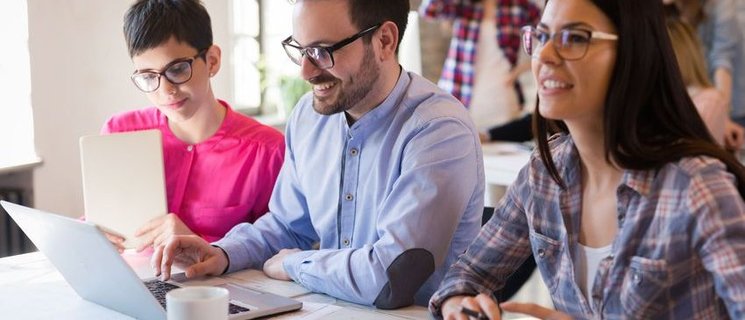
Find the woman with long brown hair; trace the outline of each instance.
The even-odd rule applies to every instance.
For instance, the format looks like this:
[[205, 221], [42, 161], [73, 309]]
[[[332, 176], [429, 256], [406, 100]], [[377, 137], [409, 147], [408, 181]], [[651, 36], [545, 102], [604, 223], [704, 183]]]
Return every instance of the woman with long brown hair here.
[[[538, 148], [465, 254], [453, 265], [430, 302], [430, 311], [447, 319], [466, 319], [473, 313], [499, 320], [500, 310], [515, 311], [542, 318], [608, 318], [655, 319], [702, 318], [745, 318], [745, 186], [745, 167], [715, 143], [698, 114], [682, 80], [665, 25], [662, 2], [644, 0], [550, 0], [537, 27], [525, 27], [523, 41], [527, 53], [533, 57], [533, 72], [538, 84], [539, 103], [534, 113], [534, 131]], [[532, 253], [551, 295], [556, 311], [536, 305], [494, 301], [488, 294], [502, 287], [505, 279]]]

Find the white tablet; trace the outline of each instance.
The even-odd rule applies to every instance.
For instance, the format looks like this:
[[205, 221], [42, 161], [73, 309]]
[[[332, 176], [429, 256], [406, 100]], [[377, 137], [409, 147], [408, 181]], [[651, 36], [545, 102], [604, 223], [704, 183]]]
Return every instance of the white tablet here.
[[134, 237], [135, 231], [152, 219], [167, 213], [165, 182], [161, 134], [158, 129], [141, 131], [92, 136], [85, 136], [80, 139], [81, 164], [82, 170], [84, 202], [86, 219], [114, 233], [124, 236], [126, 240], [125, 247], [132, 248], [139, 244]]

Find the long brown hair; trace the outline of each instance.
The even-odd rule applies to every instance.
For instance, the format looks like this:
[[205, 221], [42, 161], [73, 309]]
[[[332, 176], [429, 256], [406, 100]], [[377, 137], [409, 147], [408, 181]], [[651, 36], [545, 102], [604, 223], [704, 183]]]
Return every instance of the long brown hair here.
[[687, 23], [675, 17], [667, 17], [666, 22], [669, 36], [670, 36], [672, 45], [681, 73], [684, 84], [688, 86], [707, 87], [712, 87], [712, 84], [708, 77], [706, 61], [703, 51], [703, 47], [694, 29]]
[[[683, 82], [665, 25], [662, 2], [645, 0], [591, 0], [616, 26], [618, 33], [617, 57], [604, 105], [605, 157], [609, 164], [611, 158], [622, 168], [640, 170], [656, 169], [685, 157], [708, 156], [719, 159], [736, 178], [739, 193], [745, 196], [745, 169], [732, 154], [717, 146], [698, 114]], [[568, 132], [566, 125], [561, 121], [546, 119], [540, 115], [537, 102], [533, 119], [533, 129], [541, 159], [552, 177], [560, 186], [566, 187], [553, 161], [547, 141], [548, 134], [558, 132]]]

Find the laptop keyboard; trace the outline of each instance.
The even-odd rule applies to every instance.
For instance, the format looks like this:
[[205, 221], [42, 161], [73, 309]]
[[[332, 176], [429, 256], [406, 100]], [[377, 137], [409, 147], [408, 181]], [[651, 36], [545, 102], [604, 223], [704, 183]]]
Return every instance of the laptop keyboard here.
[[[149, 281], [145, 281], [144, 283], [149, 290], [162, 306], [165, 310], [166, 306], [166, 293], [172, 290], [180, 287], [163, 281], [157, 280], [151, 280]], [[250, 311], [250, 309], [246, 308], [230, 303], [229, 306], [229, 314], [235, 314]]]

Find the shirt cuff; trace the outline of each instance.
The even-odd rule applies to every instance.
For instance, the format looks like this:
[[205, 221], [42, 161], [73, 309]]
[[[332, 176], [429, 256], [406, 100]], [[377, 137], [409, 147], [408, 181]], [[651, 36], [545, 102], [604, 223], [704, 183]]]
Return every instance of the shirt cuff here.
[[224, 251], [228, 259], [228, 269], [223, 273], [229, 273], [244, 269], [248, 267], [249, 256], [245, 252], [245, 248], [243, 244], [239, 241], [227, 238], [223, 238], [220, 240], [212, 243], [212, 245], [221, 249]]
[[732, 64], [728, 59], [724, 58], [718, 58], [720, 59], [715, 59], [710, 67], [711, 71], [715, 71], [720, 68], [725, 69], [731, 73], [734, 80], [735, 76], [733, 73], [733, 68]]
[[227, 264], [225, 268], [221, 271], [220, 275], [224, 275], [227, 272], [230, 265], [230, 258], [226, 251], [222, 248], [216, 245], [213, 244], [210, 246], [220, 249], [222, 253], [226, 256], [227, 262]]
[[314, 254], [317, 251], [313, 250], [308, 250], [291, 254], [285, 257], [283, 263], [283, 267], [288, 276], [298, 283], [303, 284], [300, 278], [301, 268], [302, 264], [310, 262], [307, 258]]

